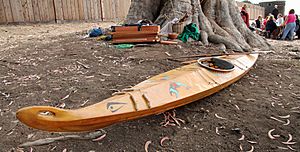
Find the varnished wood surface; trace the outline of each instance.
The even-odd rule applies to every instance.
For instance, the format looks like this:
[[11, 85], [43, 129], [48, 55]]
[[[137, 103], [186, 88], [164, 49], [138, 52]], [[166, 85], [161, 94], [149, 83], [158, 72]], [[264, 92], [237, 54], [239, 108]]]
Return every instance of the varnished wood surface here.
[[[217, 72], [206, 69], [196, 63], [181, 67], [153, 77], [140, 83], [132, 88], [123, 90], [123, 92], [113, 96], [96, 104], [83, 108], [75, 110], [67, 110], [44, 106], [39, 106], [27, 107], [19, 110], [16, 115], [20, 121], [29, 126], [37, 129], [56, 132], [70, 132], [89, 131], [105, 127], [115, 123], [138, 118], [153, 114], [157, 114], [192, 102], [203, 98], [217, 92], [235, 82], [248, 72], [255, 63], [258, 57], [258, 54], [251, 54], [249, 55], [233, 55], [219, 57], [230, 62], [235, 65], [235, 69], [230, 72]], [[42, 115], [41, 112], [47, 112], [52, 115]]]

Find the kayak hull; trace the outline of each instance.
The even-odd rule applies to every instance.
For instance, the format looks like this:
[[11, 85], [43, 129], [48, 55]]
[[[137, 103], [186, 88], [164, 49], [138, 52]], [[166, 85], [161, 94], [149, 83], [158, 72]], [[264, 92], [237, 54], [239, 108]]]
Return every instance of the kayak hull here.
[[193, 102], [211, 95], [227, 87], [242, 78], [250, 69], [255, 63], [258, 57], [258, 54], [249, 54], [251, 55], [228, 56], [221, 56], [220, 58], [227, 60], [235, 65], [235, 70], [228, 72], [218, 72], [206, 69], [197, 64], [197, 63], [189, 65], [161, 74], [143, 82], [130, 89], [126, 89], [110, 98], [96, 104], [83, 108], [75, 110], [67, 110], [44, 106], [37, 106], [22, 108], [16, 114], [17, 118], [22, 122], [30, 127], [46, 131], [57, 132], [78, 132], [95, 130], [109, 126], [113, 124], [164, 112]]

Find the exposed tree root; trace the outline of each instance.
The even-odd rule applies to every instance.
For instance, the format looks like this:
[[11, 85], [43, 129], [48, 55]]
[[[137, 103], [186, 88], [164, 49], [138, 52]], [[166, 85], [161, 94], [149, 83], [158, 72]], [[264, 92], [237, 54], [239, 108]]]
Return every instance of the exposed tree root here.
[[164, 25], [175, 18], [175, 17], [180, 18], [186, 13], [191, 14], [187, 22], [191, 22], [196, 23], [199, 27], [201, 31], [201, 40], [203, 44], [208, 45], [209, 42], [212, 43], [225, 45], [227, 49], [231, 49], [237, 51], [249, 51], [253, 48], [259, 48], [270, 49], [271, 47], [264, 38], [261, 37], [250, 31], [246, 25], [243, 21], [241, 17], [237, 6], [235, 0], [141, 0], [133, 0], [131, 6], [129, 13], [127, 17], [127, 23], [131, 23], [135, 22], [140, 19], [150, 19], [155, 23], [163, 26]]

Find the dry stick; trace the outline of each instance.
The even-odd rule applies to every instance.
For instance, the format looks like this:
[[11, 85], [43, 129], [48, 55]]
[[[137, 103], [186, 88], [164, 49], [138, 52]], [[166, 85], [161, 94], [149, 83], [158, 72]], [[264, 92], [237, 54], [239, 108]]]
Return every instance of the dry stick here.
[[107, 133], [103, 130], [98, 130], [100, 131], [93, 132], [86, 135], [67, 135], [58, 137], [50, 138], [41, 139], [31, 142], [27, 142], [20, 145], [19, 146], [19, 147], [23, 147], [38, 146], [52, 143], [58, 141], [63, 141], [71, 139], [75, 139], [84, 140], [94, 139], [102, 135], [106, 134]]
[[194, 58], [199, 57], [197, 58], [204, 57], [212, 57], [217, 56], [232, 55], [247, 55], [255, 53], [256, 52], [247, 52], [245, 53], [233, 53], [223, 54], [225, 53], [217, 54], [202, 54], [198, 55], [184, 56], [173, 58], [168, 58], [169, 60], [173, 60], [185, 58]]

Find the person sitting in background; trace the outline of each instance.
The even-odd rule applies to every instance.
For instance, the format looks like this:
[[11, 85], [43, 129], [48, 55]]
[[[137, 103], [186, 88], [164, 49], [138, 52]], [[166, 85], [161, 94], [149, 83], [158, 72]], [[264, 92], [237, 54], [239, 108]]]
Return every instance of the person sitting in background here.
[[249, 17], [249, 15], [247, 11], [246, 12], [247, 5], [245, 4], [242, 8], [241, 13], [240, 11], [241, 15], [241, 16], [243, 20], [247, 26], [248, 28], [250, 26]]
[[267, 22], [268, 21], [270, 16], [267, 16], [264, 20], [262, 25], [262, 29], [265, 30]]
[[284, 26], [284, 19], [282, 14], [280, 13], [279, 13], [277, 18], [276, 23], [278, 27], [283, 26]]
[[277, 26], [275, 22], [274, 23], [274, 19], [273, 16], [270, 16], [269, 19], [266, 24], [266, 30], [265, 28], [266, 32], [266, 37], [269, 38], [270, 38], [272, 33], [273, 33], [273, 31], [277, 29]]
[[259, 15], [257, 19], [255, 21], [256, 25], [256, 29], [257, 28], [261, 29], [262, 27], [262, 16]]
[[289, 15], [286, 17], [285, 22], [285, 26], [282, 37], [281, 36], [281, 40], [285, 40], [287, 37], [287, 35], [289, 39], [292, 40], [293, 40], [293, 38], [296, 26], [296, 20], [295, 11], [296, 10], [292, 9], [289, 11]]

